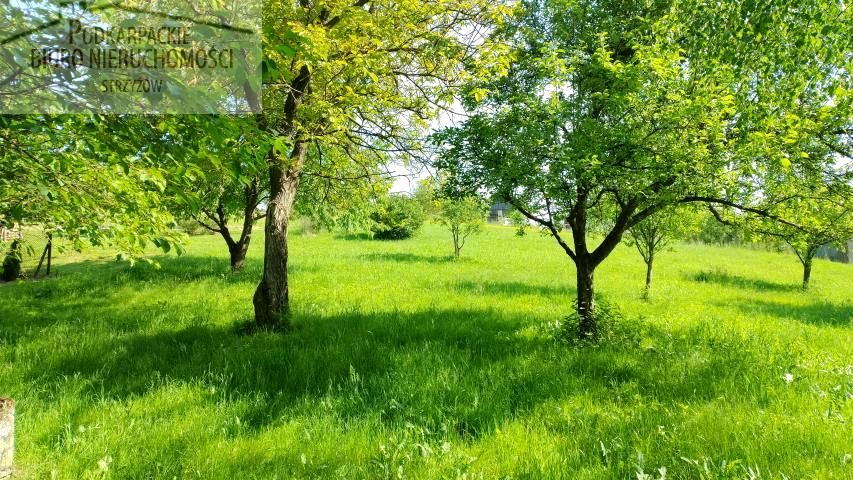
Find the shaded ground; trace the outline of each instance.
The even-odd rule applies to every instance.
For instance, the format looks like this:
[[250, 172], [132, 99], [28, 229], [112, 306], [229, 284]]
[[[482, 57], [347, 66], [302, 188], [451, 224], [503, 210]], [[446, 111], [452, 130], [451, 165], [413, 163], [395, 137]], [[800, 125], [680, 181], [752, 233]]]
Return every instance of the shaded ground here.
[[848, 265], [817, 263], [814, 292], [797, 292], [797, 259], [765, 252], [686, 246], [661, 258], [651, 303], [642, 302], [643, 264], [629, 248], [620, 249], [597, 275], [598, 290], [628, 316], [615, 343], [597, 347], [570, 347], [553, 342], [550, 324], [566, 315], [574, 290], [570, 263], [547, 238], [514, 238], [511, 229], [491, 229], [471, 242], [460, 261], [451, 260], [446, 232], [431, 226], [417, 239], [401, 242], [354, 241], [325, 234], [295, 238], [292, 271], [295, 330], [286, 334], [242, 334], [240, 328], [251, 316], [251, 296], [261, 268], [256, 243], [245, 273], [229, 274], [224, 248], [215, 237], [198, 237], [186, 257], [159, 257], [160, 268], [84, 260], [58, 266], [58, 278], [0, 289], [0, 394], [18, 398], [18, 460], [22, 478], [172, 478], [468, 478], [630, 478], [666, 467], [669, 478], [746, 478], [759, 469], [763, 478], [851, 478], [853, 407], [853, 271]]

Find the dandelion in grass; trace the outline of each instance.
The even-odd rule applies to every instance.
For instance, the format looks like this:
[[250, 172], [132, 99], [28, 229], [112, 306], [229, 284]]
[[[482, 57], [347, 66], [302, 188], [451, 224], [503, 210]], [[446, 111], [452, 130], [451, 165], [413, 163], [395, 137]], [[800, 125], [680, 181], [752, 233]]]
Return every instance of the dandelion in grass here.
[[111, 456], [106, 456], [96, 462], [100, 471], [106, 472], [109, 470], [109, 466], [112, 462], [112, 460], [113, 460]]

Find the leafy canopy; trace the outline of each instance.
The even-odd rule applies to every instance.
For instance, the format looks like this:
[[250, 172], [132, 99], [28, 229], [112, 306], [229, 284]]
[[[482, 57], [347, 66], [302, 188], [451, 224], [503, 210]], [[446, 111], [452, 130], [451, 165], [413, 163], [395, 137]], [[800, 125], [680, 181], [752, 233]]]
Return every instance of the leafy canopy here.
[[[494, 35], [511, 46], [515, 62], [508, 73], [469, 84], [466, 105], [474, 114], [460, 126], [444, 130], [435, 138], [444, 148], [438, 163], [464, 192], [486, 191], [513, 203], [522, 213], [549, 229], [569, 255], [597, 265], [610, 253], [626, 230], [668, 206], [684, 202], [708, 202], [737, 207], [739, 212], [783, 220], [776, 208], [784, 193], [761, 190], [765, 178], [793, 168], [827, 171], [832, 168], [832, 158], [808, 155], [808, 146], [815, 137], [837, 146], [850, 123], [851, 79], [849, 48], [852, 13], [836, 2], [815, 2], [806, 9], [797, 2], [779, 1], [766, 6], [747, 2], [722, 2], [723, 15], [701, 2], [665, 2], [549, 0], [524, 2], [522, 10]], [[607, 224], [600, 245], [586, 245], [590, 223]], [[573, 246], [563, 239], [560, 232], [564, 224], [571, 226]], [[816, 29], [829, 34], [825, 41], [814, 41]]]

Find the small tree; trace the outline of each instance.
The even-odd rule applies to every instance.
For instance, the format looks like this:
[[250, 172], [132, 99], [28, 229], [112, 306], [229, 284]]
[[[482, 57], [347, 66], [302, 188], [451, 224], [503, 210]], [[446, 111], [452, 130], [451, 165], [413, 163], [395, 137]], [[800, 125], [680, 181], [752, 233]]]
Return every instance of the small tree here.
[[395, 240], [409, 238], [424, 224], [424, 213], [416, 200], [408, 196], [399, 194], [393, 194], [380, 201], [375, 210], [370, 217], [373, 222], [371, 229], [375, 238]]
[[439, 223], [450, 228], [453, 240], [455, 258], [459, 258], [461, 250], [470, 236], [481, 232], [487, 212], [487, 206], [480, 197], [470, 196], [459, 199], [442, 199], [437, 202], [439, 207], [438, 214]]
[[522, 237], [526, 234], [526, 230], [529, 225], [528, 220], [519, 212], [514, 210], [509, 213], [508, 217], [512, 226], [516, 228], [516, 236]]
[[646, 274], [644, 298], [648, 299], [652, 283], [653, 265], [656, 256], [670, 245], [672, 241], [682, 237], [694, 228], [695, 223], [686, 209], [669, 209], [648, 218], [630, 228], [627, 233], [626, 243], [635, 246], [642, 257], [646, 267]]
[[833, 201], [829, 199], [816, 197], [805, 200], [790, 201], [790, 208], [793, 216], [800, 221], [800, 228], [791, 228], [784, 225], [768, 224], [760, 226], [754, 229], [758, 234], [772, 239], [781, 240], [792, 249], [803, 267], [802, 284], [802, 290], [809, 290], [813, 261], [820, 247], [827, 245], [837, 245], [842, 246], [849, 238], [853, 237], [853, 198], [847, 197], [841, 201]]
[[[517, 13], [492, 32], [496, 42], [506, 42], [514, 62], [507, 71], [476, 77], [464, 90], [462, 100], [468, 114], [461, 124], [442, 130], [432, 137], [440, 147], [434, 166], [445, 171], [457, 190], [481, 193], [506, 202], [551, 234], [575, 266], [579, 337], [596, 338], [599, 332], [595, 312], [595, 273], [632, 227], [668, 208], [693, 202], [735, 208], [741, 216], [757, 216], [794, 224], [776, 211], [779, 202], [793, 195], [789, 188], [768, 192], [764, 179], [787, 167], [826, 172], [835, 162], [825, 157], [808, 155], [804, 150], [818, 134], [833, 146], [848, 134], [853, 101], [851, 76], [837, 72], [850, 62], [846, 50], [832, 46], [838, 31], [849, 38], [851, 25], [837, 2], [821, 1], [818, 8], [826, 13], [818, 23], [806, 18], [795, 8], [769, 9], [745, 2], [718, 1], [713, 11], [702, 2], [640, 2], [619, 0], [594, 2], [546, 0], [520, 3]], [[601, 212], [612, 212], [606, 230], [592, 227]], [[812, 42], [815, 30], [831, 34], [832, 41]], [[719, 15], [718, 11], [735, 12], [750, 21], [731, 21], [736, 15]], [[767, 29], [764, 25], [786, 25], [784, 30]], [[763, 49], [754, 48], [755, 38], [762, 38]]]

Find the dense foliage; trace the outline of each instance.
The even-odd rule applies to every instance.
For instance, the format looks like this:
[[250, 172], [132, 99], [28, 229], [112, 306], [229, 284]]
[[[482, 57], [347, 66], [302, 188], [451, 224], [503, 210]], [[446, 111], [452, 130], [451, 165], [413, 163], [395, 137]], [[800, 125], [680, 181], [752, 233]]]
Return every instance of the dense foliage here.
[[376, 166], [385, 164], [392, 158], [408, 158], [420, 150], [423, 133], [442, 106], [453, 101], [456, 86], [466, 73], [462, 66], [490, 65], [494, 57], [489, 42], [484, 41], [483, 29], [499, 23], [506, 8], [484, 0], [443, 0], [439, 2], [370, 0], [305, 0], [297, 2], [266, 2], [264, 10], [264, 113], [261, 120], [275, 137], [267, 160], [270, 193], [266, 211], [264, 273], [253, 300], [256, 323], [262, 327], [286, 328], [289, 297], [287, 275], [287, 229], [312, 145], [336, 150], [338, 163], [348, 174], [340, 175], [326, 171], [327, 162], [317, 162], [316, 177], [339, 179], [372, 177]]
[[8, 252], [0, 252], [4, 254], [2, 265], [0, 265], [0, 280], [5, 281], [14, 281], [21, 275], [21, 263], [22, 263], [20, 242], [17, 239], [10, 243]]
[[437, 165], [449, 174], [460, 191], [482, 192], [510, 202], [528, 218], [546, 228], [576, 265], [579, 314], [591, 320], [579, 323], [581, 336], [594, 336], [594, 273], [631, 227], [678, 203], [707, 203], [731, 210], [734, 214], [767, 218], [794, 226], [785, 216], [785, 201], [803, 189], [764, 189], [767, 179], [787, 177], [790, 185], [798, 181], [789, 171], [829, 172], [836, 167], [832, 156], [814, 154], [815, 143], [842, 155], [849, 144], [853, 95], [851, 59], [851, 10], [835, 1], [793, 2], [668, 2], [547, 0], [522, 2], [522, 9], [493, 36], [511, 46], [514, 63], [509, 70], [469, 84], [465, 105], [473, 112], [461, 125], [444, 130], [435, 138], [444, 149]]
[[371, 228], [374, 238], [388, 240], [395, 240], [411, 238], [423, 224], [425, 219], [423, 210], [417, 200], [403, 194], [391, 194], [379, 201], [370, 215], [372, 222]]
[[184, 237], [174, 229], [174, 216], [165, 209], [167, 179], [177, 178], [185, 167], [169, 156], [160, 156], [164, 151], [139, 144], [153, 129], [145, 117], [107, 117], [71, 115], [53, 117], [32, 115], [28, 116], [0, 116], [0, 224], [9, 227], [16, 223], [40, 225], [60, 238], [68, 239], [74, 247], [79, 249], [86, 243], [115, 246], [121, 252], [138, 255], [151, 243], [167, 251], [182, 247]]

